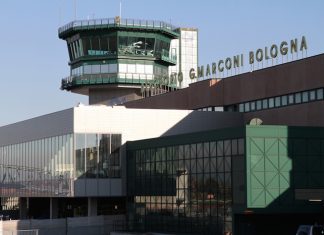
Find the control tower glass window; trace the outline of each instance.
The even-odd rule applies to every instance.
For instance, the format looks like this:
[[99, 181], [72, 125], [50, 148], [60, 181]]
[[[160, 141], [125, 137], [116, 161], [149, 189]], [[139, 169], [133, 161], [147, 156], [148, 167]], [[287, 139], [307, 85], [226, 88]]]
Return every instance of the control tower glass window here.
[[170, 43], [160, 40], [157, 40], [156, 45], [156, 54], [159, 55], [163, 55], [168, 56], [169, 51], [170, 47]]
[[155, 39], [153, 38], [146, 38], [146, 42], [145, 46], [146, 44], [147, 55], [149, 56], [153, 56], [154, 52], [154, 47]]
[[117, 38], [115, 37], [109, 37], [109, 47], [108, 54], [116, 54], [117, 48]]
[[100, 37], [100, 46], [101, 50], [104, 55], [107, 55], [109, 50], [108, 49], [108, 39], [109, 41], [108, 37]]
[[118, 53], [122, 55], [128, 55], [149, 56], [153, 56], [154, 54], [154, 43], [155, 39], [153, 38], [138, 37], [134, 37], [120, 36], [119, 39], [119, 48]]
[[89, 50], [89, 55], [101, 55], [102, 53], [100, 46], [100, 42], [99, 37], [95, 37], [91, 38], [91, 45], [92, 47], [90, 51]]
[[90, 38], [84, 38], [82, 39], [84, 52], [85, 55], [89, 55], [89, 51], [91, 50], [91, 45]]
[[83, 51], [84, 55], [93, 56], [110, 55], [112, 55], [116, 54], [116, 37], [114, 36], [103, 36], [99, 37], [87, 37], [82, 39], [82, 41]]

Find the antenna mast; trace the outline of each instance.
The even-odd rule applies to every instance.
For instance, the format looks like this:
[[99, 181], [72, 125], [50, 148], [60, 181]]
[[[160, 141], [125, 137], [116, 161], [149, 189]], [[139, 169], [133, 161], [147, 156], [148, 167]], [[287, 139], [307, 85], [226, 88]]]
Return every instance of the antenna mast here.
[[76, 20], [77, 14], [77, 4], [76, 0], [74, 0], [74, 20]]
[[119, 16], [121, 20], [122, 14], [122, 1], [120, 0], [119, 9]]

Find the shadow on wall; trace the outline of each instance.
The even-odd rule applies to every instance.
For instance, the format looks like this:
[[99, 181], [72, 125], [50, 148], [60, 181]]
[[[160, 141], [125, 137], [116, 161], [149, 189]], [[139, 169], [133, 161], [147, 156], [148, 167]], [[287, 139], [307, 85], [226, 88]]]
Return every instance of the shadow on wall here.
[[165, 132], [162, 136], [177, 135], [181, 134], [213, 130], [233, 127], [237, 127], [244, 126], [243, 114], [234, 112], [224, 112], [202, 111], [193, 111], [171, 128]]

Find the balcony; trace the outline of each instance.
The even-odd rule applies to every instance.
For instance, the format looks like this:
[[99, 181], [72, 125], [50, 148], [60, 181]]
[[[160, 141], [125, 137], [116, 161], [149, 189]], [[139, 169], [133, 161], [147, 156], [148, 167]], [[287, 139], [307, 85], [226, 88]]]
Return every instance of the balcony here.
[[171, 55], [168, 50], [163, 50], [159, 53], [157, 53], [156, 58], [170, 65], [176, 65], [177, 63], [177, 55]]
[[121, 73], [107, 74], [101, 73], [103, 74], [88, 74], [76, 76], [69, 76], [65, 78], [62, 79], [61, 84], [61, 89], [64, 90], [71, 90], [74, 88], [82, 86], [112, 84], [131, 84], [138, 85], [142, 84], [147, 83], [154, 80], [154, 75], [143, 74]]

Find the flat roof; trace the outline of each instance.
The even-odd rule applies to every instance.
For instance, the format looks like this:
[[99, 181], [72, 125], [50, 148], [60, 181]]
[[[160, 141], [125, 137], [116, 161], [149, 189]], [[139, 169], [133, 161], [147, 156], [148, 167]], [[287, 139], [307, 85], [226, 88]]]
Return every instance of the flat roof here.
[[82, 20], [76, 20], [69, 23], [63, 26], [58, 29], [58, 33], [60, 38], [64, 38], [70, 33], [75, 30], [92, 29], [97, 29], [110, 28], [123, 27], [136, 29], [157, 30], [161, 30], [166, 32], [173, 36], [178, 36], [177, 27], [171, 24], [164, 22], [165, 21], [149, 20], [132, 19], [122, 18], [120, 19], [117, 17], [113, 18], [104, 18], [100, 19]]

